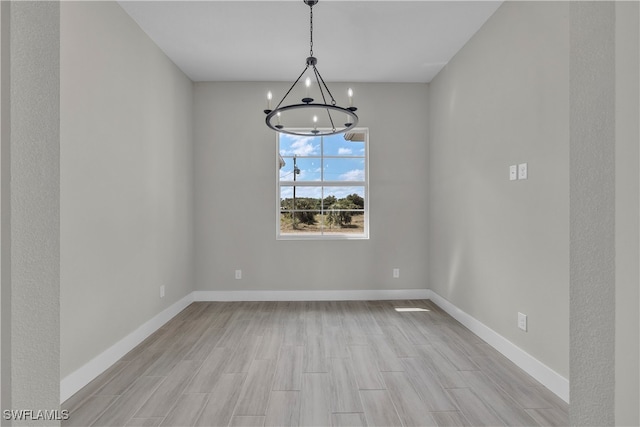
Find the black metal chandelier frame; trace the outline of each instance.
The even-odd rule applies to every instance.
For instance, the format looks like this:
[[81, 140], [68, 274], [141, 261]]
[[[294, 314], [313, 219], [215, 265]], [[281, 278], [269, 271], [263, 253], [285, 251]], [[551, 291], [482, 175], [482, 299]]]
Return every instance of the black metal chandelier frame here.
[[[357, 108], [352, 106], [346, 107], [339, 107], [335, 99], [317, 68], [317, 59], [313, 54], [313, 6], [318, 3], [318, 0], [303, 0], [310, 8], [310, 55], [306, 59], [306, 65], [302, 72], [291, 86], [284, 96], [273, 110], [269, 109], [264, 110], [266, 117], [265, 121], [268, 127], [278, 132], [293, 135], [303, 136], [332, 135], [346, 132], [354, 128], [357, 124], [359, 119], [355, 112]], [[286, 128], [281, 124], [280, 119], [281, 113], [297, 109], [312, 109], [325, 110], [330, 124], [330, 129], [318, 129], [314, 126], [313, 130], [303, 130], [291, 128]], [[307, 96], [301, 100], [301, 103], [286, 105], [282, 105], [287, 97], [309, 69], [311, 67], [320, 91], [322, 99], [322, 103], [313, 103], [314, 99]], [[337, 118], [332, 115], [332, 112], [345, 114], [347, 119], [345, 123], [341, 126], [336, 126]], [[327, 95], [330, 99], [330, 103], [327, 102]], [[273, 123], [275, 117], [276, 124]]]

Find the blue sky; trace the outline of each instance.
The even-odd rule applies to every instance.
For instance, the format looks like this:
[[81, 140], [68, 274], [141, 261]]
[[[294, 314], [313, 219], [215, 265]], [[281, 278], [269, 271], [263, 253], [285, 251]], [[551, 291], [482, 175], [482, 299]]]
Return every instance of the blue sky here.
[[[365, 142], [359, 142], [345, 141], [343, 134], [329, 136], [325, 136], [322, 142], [320, 137], [306, 137], [280, 134], [280, 153], [287, 164], [280, 170], [280, 181], [288, 181], [293, 180], [293, 156], [297, 156], [296, 165], [300, 170], [300, 174], [296, 176], [296, 181], [310, 182], [321, 181], [323, 174], [325, 181], [365, 181]], [[296, 197], [311, 197], [318, 198], [333, 195], [339, 199], [354, 193], [364, 197], [364, 186], [355, 186], [325, 187], [320, 186], [306, 187], [297, 186]], [[281, 198], [292, 197], [292, 187], [281, 187]], [[346, 156], [341, 158], [321, 158], [323, 148], [325, 156]]]

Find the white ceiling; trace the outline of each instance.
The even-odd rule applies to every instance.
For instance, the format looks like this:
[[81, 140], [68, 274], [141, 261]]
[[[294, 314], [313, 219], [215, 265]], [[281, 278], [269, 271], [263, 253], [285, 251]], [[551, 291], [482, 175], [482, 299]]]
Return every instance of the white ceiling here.
[[[318, 59], [317, 67], [326, 81], [339, 82], [429, 82], [478, 30], [503, 2], [496, 1], [350, 1], [321, 0], [314, 8], [314, 54]], [[268, 1], [120, 1], [121, 6], [171, 59], [194, 81], [293, 81], [303, 69], [309, 52], [309, 8], [302, 0]]]

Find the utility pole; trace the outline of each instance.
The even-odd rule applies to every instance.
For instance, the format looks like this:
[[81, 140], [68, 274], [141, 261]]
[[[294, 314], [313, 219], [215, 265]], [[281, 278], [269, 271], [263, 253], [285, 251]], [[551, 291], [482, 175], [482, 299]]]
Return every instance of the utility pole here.
[[294, 171], [293, 178], [294, 183], [293, 190], [293, 202], [292, 223], [294, 229], [296, 229], [297, 228], [295, 215], [296, 205], [296, 184], [295, 186], [296, 179], [296, 175], [300, 174], [300, 169], [298, 169], [297, 164], [297, 158], [294, 154], [293, 161], [293, 173]]

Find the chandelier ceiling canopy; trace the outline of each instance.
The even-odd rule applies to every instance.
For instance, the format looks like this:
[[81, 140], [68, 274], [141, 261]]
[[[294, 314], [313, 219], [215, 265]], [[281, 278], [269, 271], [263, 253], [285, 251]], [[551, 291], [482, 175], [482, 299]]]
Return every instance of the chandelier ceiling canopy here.
[[[313, 6], [317, 4], [319, 0], [303, 0], [310, 9], [310, 51], [303, 70], [276, 106], [272, 110], [272, 92], [267, 93], [267, 109], [263, 110], [266, 115], [266, 123], [268, 127], [278, 132], [294, 135], [304, 136], [331, 135], [343, 133], [352, 129], [358, 124], [358, 117], [354, 112], [358, 109], [353, 106], [353, 90], [347, 89], [348, 107], [339, 106], [317, 68], [318, 61], [313, 52]], [[285, 104], [285, 100], [294, 90], [303, 77], [308, 72], [312, 75], [304, 80], [304, 96], [299, 103]], [[320, 99], [316, 100], [312, 97], [319, 95]]]

